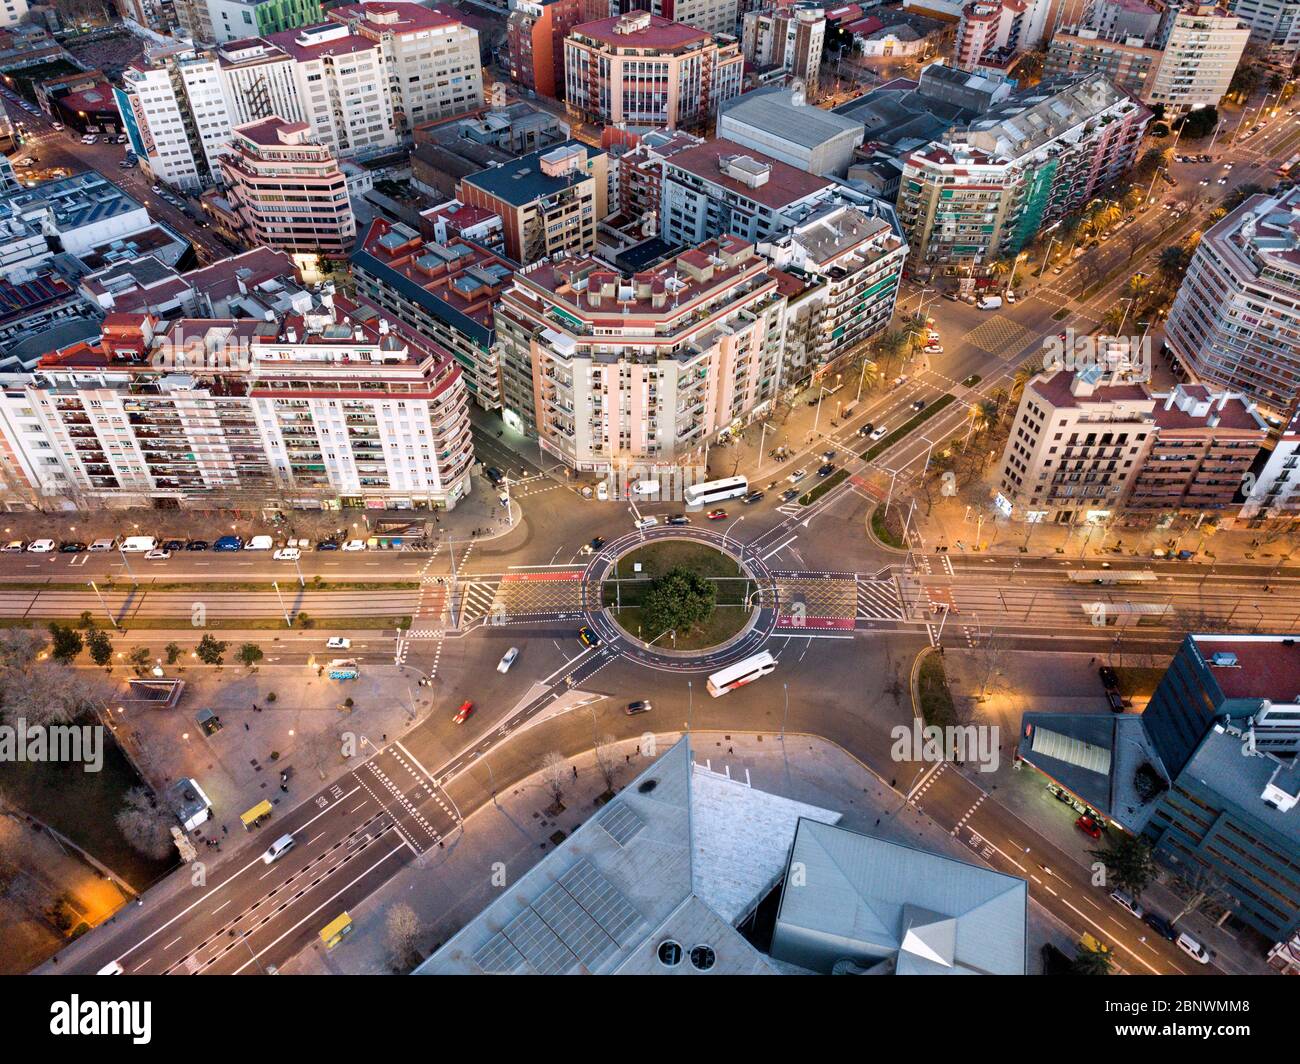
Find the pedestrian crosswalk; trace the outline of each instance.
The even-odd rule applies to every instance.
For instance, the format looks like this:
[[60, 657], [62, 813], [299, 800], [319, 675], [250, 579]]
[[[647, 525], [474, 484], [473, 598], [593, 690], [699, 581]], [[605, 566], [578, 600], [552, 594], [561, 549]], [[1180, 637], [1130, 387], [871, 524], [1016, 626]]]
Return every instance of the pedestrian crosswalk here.
[[896, 584], [892, 579], [880, 580], [859, 577], [856, 582], [857, 599], [856, 616], [857, 620], [905, 620], [906, 613]]

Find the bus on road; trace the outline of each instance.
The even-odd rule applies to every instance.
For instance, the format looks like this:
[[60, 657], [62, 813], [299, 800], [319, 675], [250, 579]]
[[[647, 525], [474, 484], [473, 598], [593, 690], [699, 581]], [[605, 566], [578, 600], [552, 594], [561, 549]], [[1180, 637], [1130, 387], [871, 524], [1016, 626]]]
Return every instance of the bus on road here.
[[684, 500], [688, 506], [704, 506], [730, 499], [742, 497], [748, 493], [749, 489], [747, 478], [742, 476], [727, 478], [705, 482], [688, 487], [684, 491]]
[[1127, 570], [1076, 570], [1068, 573], [1069, 580], [1078, 583], [1089, 583], [1103, 585], [1137, 583], [1152, 583], [1158, 580], [1157, 574], [1149, 571]]
[[719, 697], [732, 690], [750, 683], [774, 671], [777, 664], [776, 657], [765, 651], [736, 663], [710, 675], [707, 681], [707, 689], [714, 698]]

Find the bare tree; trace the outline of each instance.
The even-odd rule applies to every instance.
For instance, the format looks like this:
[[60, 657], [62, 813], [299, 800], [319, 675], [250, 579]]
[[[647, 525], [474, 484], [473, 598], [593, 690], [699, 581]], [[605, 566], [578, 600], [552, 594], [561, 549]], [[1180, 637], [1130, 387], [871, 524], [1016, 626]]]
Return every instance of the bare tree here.
[[35, 662], [38, 654], [46, 645], [48, 640], [44, 632], [29, 628], [10, 628], [0, 631], [0, 672], [26, 668]]
[[614, 776], [616, 767], [617, 745], [618, 740], [612, 734], [602, 734], [597, 739], [594, 748], [598, 769], [604, 781], [607, 792], [612, 792], [614, 788]]
[[1220, 875], [1208, 866], [1198, 861], [1190, 866], [1185, 866], [1173, 875], [1170, 888], [1179, 899], [1180, 909], [1170, 920], [1172, 924], [1192, 913], [1214, 910], [1221, 912], [1230, 909], [1232, 904], [1228, 884]]
[[542, 781], [551, 793], [556, 806], [562, 805], [562, 790], [565, 779], [565, 760], [559, 752], [551, 751], [544, 756], [542, 762]]
[[422, 922], [411, 906], [402, 901], [389, 907], [385, 919], [386, 942], [395, 967], [404, 970], [413, 967], [420, 959], [417, 943], [423, 929]]
[[62, 664], [46, 661], [35, 663], [24, 669], [6, 674], [0, 694], [0, 707], [5, 717], [11, 720], [21, 717], [31, 726], [43, 726], [71, 721], [93, 710], [106, 691], [100, 680]]
[[147, 791], [141, 787], [135, 787], [128, 791], [124, 797], [123, 808], [115, 815], [114, 822], [121, 834], [134, 849], [150, 858], [163, 859], [172, 851], [173, 843], [170, 828], [176, 822], [174, 817], [168, 810], [159, 807]]

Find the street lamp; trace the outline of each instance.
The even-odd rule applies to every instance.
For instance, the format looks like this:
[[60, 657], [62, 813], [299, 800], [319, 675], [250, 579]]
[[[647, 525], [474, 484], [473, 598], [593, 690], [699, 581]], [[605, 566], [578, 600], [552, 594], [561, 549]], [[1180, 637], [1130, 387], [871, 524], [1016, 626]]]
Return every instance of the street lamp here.
[[725, 550], [728, 537], [736, 525], [745, 519], [744, 514], [734, 519], [726, 528], [722, 537], [722, 547]]

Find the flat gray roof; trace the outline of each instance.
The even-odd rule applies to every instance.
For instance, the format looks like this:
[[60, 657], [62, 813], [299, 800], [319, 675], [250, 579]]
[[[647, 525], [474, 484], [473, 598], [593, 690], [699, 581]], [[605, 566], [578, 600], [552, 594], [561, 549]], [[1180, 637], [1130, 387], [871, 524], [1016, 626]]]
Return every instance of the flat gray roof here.
[[790, 142], [811, 148], [850, 132], [856, 132], [861, 139], [863, 124], [855, 119], [810, 105], [795, 105], [791, 102], [792, 94], [789, 90], [757, 90], [745, 94], [724, 105], [723, 115], [763, 130]]

